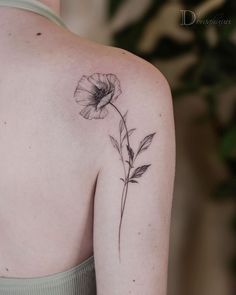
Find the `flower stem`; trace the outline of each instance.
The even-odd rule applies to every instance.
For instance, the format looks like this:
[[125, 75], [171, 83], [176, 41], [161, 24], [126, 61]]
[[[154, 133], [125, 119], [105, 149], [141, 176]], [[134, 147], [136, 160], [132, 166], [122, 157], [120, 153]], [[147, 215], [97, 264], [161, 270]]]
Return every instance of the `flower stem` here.
[[[130, 174], [131, 168], [130, 164], [128, 166], [128, 171], [126, 175], [126, 171], [124, 168], [125, 174], [125, 180], [122, 192], [121, 203], [121, 213], [119, 225], [118, 241], [119, 257], [120, 259], [120, 254], [121, 234], [121, 230], [124, 212], [126, 202], [127, 198], [129, 181]], [[126, 133], [126, 137], [127, 143], [128, 148], [131, 149], [129, 139], [128, 130], [125, 119], [119, 110], [114, 104], [110, 102], [109, 104], [117, 111], [123, 122]], [[129, 162], [130, 163], [131, 157], [130, 159], [130, 155], [128, 152]], [[124, 161], [123, 156], [122, 154], [123, 165], [124, 165]]]
[[117, 111], [121, 118], [124, 124], [124, 125], [127, 135], [126, 139], [127, 137], [127, 144], [129, 148], [130, 146], [130, 144], [129, 139], [127, 126], [123, 116], [119, 110], [113, 103], [109, 102], [110, 105]]

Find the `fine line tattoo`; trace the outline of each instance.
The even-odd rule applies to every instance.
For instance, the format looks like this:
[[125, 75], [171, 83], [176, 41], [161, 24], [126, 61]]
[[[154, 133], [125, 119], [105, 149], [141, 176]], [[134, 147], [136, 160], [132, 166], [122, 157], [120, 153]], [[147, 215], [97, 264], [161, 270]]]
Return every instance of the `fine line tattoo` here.
[[151, 144], [155, 133], [152, 133], [144, 137], [140, 142], [135, 152], [130, 143], [130, 138], [137, 128], [133, 128], [129, 129], [127, 125], [127, 118], [128, 110], [123, 115], [114, 103], [121, 93], [120, 82], [115, 74], [107, 74], [95, 73], [89, 76], [84, 76], [80, 79], [74, 92], [74, 97], [81, 109], [80, 114], [86, 119], [104, 119], [108, 113], [108, 106], [112, 108], [120, 117], [119, 126], [119, 137], [118, 141], [114, 136], [109, 135], [112, 146], [116, 149], [120, 157], [123, 169], [123, 175], [120, 179], [123, 185], [122, 189], [120, 207], [120, 218], [118, 230], [118, 243], [119, 259], [121, 259], [121, 235], [122, 225], [128, 193], [129, 184], [136, 184], [138, 183], [137, 179], [141, 178], [143, 175], [152, 164], [147, 164], [136, 167], [136, 160], [140, 154], [147, 150]]

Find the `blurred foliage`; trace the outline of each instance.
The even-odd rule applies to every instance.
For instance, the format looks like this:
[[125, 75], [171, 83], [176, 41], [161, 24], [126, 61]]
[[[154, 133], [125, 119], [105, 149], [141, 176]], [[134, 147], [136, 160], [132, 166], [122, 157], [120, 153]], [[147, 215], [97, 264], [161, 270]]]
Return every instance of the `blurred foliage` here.
[[[198, 94], [204, 101], [206, 106], [207, 112], [201, 115], [205, 119], [201, 122], [209, 121], [213, 127], [217, 140], [216, 152], [228, 171], [228, 177], [219, 184], [213, 197], [216, 200], [226, 201], [230, 199], [234, 201], [236, 206], [236, 96], [231, 108], [231, 117], [223, 124], [219, 114], [220, 102], [222, 99], [224, 92], [235, 85], [236, 79], [236, 51], [235, 40], [233, 42], [233, 33], [235, 39], [236, 26], [236, 0], [227, 0], [219, 7], [201, 18], [207, 20], [217, 18], [230, 20], [231, 24], [213, 24], [216, 34], [216, 41], [212, 44], [209, 40], [207, 33], [208, 25], [198, 24], [195, 23], [188, 26], [181, 26], [181, 28], [191, 32], [194, 38], [191, 41], [181, 42], [164, 34], [158, 41], [154, 47], [148, 54], [144, 54], [140, 51], [139, 46], [142, 35], [149, 22], [163, 6], [171, 2], [160, 0], [152, 0], [149, 9], [135, 22], [127, 26], [115, 34], [114, 39], [114, 45], [123, 48], [136, 54], [153, 63], [155, 59], [162, 60], [168, 59], [169, 60], [188, 53], [194, 52], [197, 56], [197, 60], [193, 65], [189, 66], [180, 78], [183, 86], [177, 88], [172, 90], [174, 99], [191, 93]], [[207, 1], [191, 0], [179, 1], [184, 9], [188, 9], [194, 11], [196, 7]], [[125, 0], [110, 0], [110, 17], [112, 18]], [[236, 252], [230, 263], [230, 268], [236, 277]], [[231, 218], [233, 222], [229, 226], [234, 228], [233, 232], [236, 238], [236, 214]], [[179, 24], [175, 25], [180, 26], [180, 11], [176, 11], [179, 15]]]

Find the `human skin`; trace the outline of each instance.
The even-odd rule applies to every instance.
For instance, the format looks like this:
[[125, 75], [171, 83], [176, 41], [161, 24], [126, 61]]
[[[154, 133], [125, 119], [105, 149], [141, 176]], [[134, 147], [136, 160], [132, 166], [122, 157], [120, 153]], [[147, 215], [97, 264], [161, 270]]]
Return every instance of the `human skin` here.
[[[86, 40], [58, 26], [41, 16], [27, 11], [12, 8], [0, 7], [0, 63], [0, 197], [0, 276], [9, 277], [28, 277], [43, 276], [63, 271], [79, 264], [94, 253], [98, 295], [136, 294], [165, 295], [166, 291], [170, 225], [175, 159], [174, 125], [171, 92], [167, 81], [160, 71], [145, 61], [124, 50], [96, 44]], [[139, 165], [152, 164], [138, 181], [129, 185], [121, 232], [121, 258], [118, 252], [118, 229], [120, 218], [120, 211], [122, 184], [122, 166], [117, 152], [112, 145], [108, 135], [117, 136], [120, 117], [111, 105], [107, 105], [108, 115], [102, 119], [86, 119], [80, 114], [81, 108], [74, 95], [78, 83], [83, 76], [89, 76], [95, 73], [114, 74], [120, 82], [121, 92], [114, 103], [123, 116], [128, 109], [127, 127], [136, 129], [130, 140], [130, 146], [136, 146], [148, 134], [155, 133], [151, 145], [137, 160]], [[59, 11], [59, 1], [41, 1]]]

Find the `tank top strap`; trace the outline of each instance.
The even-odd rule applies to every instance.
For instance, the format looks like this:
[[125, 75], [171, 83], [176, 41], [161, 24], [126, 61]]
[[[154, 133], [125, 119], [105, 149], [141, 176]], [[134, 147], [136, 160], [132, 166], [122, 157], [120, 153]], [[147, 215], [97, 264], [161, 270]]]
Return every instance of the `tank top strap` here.
[[3, 295], [76, 295], [96, 295], [96, 277], [95, 270], [94, 257], [93, 255], [88, 258], [78, 265], [66, 271], [57, 273], [50, 275], [38, 277], [28, 278], [16, 278], [12, 277], [8, 278], [0, 277], [0, 294]]
[[34, 12], [43, 16], [47, 18], [55, 23], [60, 26], [67, 28], [64, 22], [60, 16], [56, 14], [53, 10], [46, 5], [36, 0], [0, 0], [0, 6], [12, 7], [17, 8], [28, 10]]

